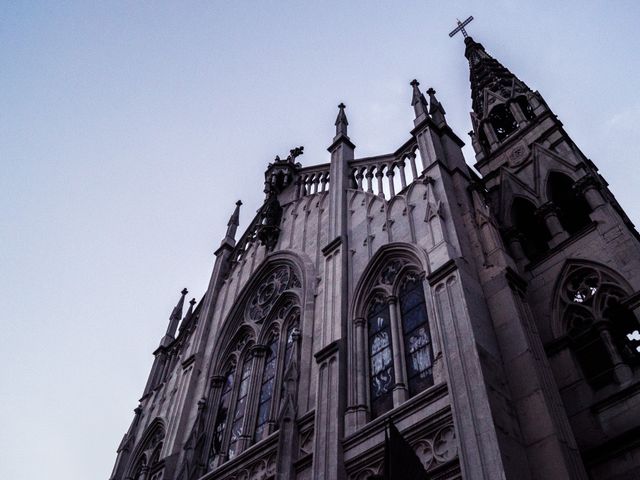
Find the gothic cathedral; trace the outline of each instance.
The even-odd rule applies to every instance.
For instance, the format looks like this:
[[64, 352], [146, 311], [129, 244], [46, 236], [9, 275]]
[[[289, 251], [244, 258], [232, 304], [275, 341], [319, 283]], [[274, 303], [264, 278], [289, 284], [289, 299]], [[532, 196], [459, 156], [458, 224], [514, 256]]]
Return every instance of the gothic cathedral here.
[[432, 88], [422, 94], [418, 81], [411, 82], [415, 121], [407, 141], [392, 153], [356, 159], [344, 105], [340, 104], [328, 163], [311, 166], [299, 164], [302, 146], [269, 164], [265, 174], [265, 202], [247, 228], [236, 240], [240, 201], [215, 256], [209, 287], [200, 301], [192, 300], [183, 317], [184, 291], [172, 313], [132, 423], [119, 446], [111, 480], [365, 480], [383, 477], [385, 427], [391, 419], [420, 459], [430, 479], [502, 480], [638, 479], [640, 467], [640, 237], [593, 164], [572, 141], [543, 98], [484, 50], [483, 46], [467, 36], [465, 54], [469, 61], [475, 170], [466, 165], [460, 139], [447, 124], [445, 111]]

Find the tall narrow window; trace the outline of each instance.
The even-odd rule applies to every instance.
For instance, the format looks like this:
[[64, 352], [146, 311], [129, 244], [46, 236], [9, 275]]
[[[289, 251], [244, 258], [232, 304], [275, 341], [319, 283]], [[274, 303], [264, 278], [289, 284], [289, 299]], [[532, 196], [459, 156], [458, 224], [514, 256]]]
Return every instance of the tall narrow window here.
[[533, 120], [536, 116], [531, 105], [528, 101], [525, 96], [521, 96], [516, 99], [516, 102], [520, 108], [523, 114], [527, 120]]
[[284, 363], [284, 370], [286, 370], [291, 361], [292, 356], [293, 352], [293, 348], [295, 340], [294, 339], [294, 332], [297, 328], [297, 324], [291, 324], [287, 330]]
[[231, 428], [231, 436], [228, 449], [228, 456], [231, 460], [237, 453], [237, 443], [240, 437], [243, 433], [243, 426], [244, 416], [247, 404], [247, 399], [250, 382], [252, 365], [251, 364], [252, 360], [248, 354], [245, 357], [242, 369], [242, 372], [238, 388], [237, 396]]
[[564, 229], [570, 234], [574, 234], [592, 222], [589, 216], [590, 209], [584, 198], [576, 193], [573, 188], [574, 182], [567, 176], [561, 173], [553, 172], [549, 175], [548, 182], [548, 196], [554, 204], [559, 210], [558, 217]]
[[368, 318], [370, 365], [370, 382], [371, 410], [372, 416], [376, 417], [393, 407], [392, 391], [394, 384], [394, 371], [392, 358], [391, 335], [389, 307], [382, 297], [376, 297], [369, 308]]
[[548, 242], [550, 239], [550, 234], [545, 224], [535, 213], [535, 208], [533, 204], [526, 200], [520, 197], [516, 197], [512, 205], [512, 218], [514, 227], [522, 234], [522, 245], [525, 255], [532, 261], [548, 250]]
[[513, 133], [519, 126], [517, 122], [505, 104], [501, 104], [493, 108], [490, 113], [488, 118], [494, 130], [499, 141], [503, 140]]
[[431, 338], [429, 330], [423, 287], [417, 276], [409, 274], [402, 285], [399, 294], [400, 311], [401, 315], [409, 392], [412, 396], [433, 384], [432, 359], [433, 355]]
[[620, 365], [634, 366], [640, 362], [640, 324], [633, 312], [624, 306], [624, 300], [627, 296], [614, 277], [605, 271], [589, 266], [577, 265], [570, 268], [565, 275], [560, 294], [564, 325], [576, 359], [584, 375], [585, 379], [595, 390], [617, 380], [614, 370]]
[[267, 423], [269, 420], [269, 415], [276, 376], [277, 364], [278, 336], [273, 334], [268, 344], [265, 358], [265, 362], [259, 397], [259, 402], [257, 412], [257, 421], [254, 436], [254, 441], [258, 441], [262, 438], [263, 434], [267, 428]]
[[227, 423], [229, 407], [234, 382], [235, 366], [228, 370], [225, 376], [225, 382], [222, 389], [216, 420], [214, 431], [213, 446], [213, 453], [216, 454], [221, 452], [224, 433]]

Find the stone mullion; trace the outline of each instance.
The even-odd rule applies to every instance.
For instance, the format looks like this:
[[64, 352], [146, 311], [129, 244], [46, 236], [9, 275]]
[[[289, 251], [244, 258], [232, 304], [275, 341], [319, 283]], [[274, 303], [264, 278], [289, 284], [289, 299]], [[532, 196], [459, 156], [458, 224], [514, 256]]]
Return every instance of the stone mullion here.
[[390, 317], [391, 335], [392, 339], [393, 355], [394, 371], [395, 383], [393, 391], [393, 399], [394, 407], [398, 406], [407, 400], [408, 396], [405, 361], [404, 360], [404, 350], [402, 328], [397, 310], [397, 297], [391, 296], [387, 298]]
[[[274, 431], [277, 423], [278, 411], [281, 399], [281, 395], [284, 377], [288, 365], [285, 364], [286, 346], [288, 338], [284, 325], [281, 338], [283, 339], [278, 346], [276, 361], [276, 370], [272, 390], [272, 394], [269, 409], [266, 431], [267, 435]], [[292, 360], [295, 353], [295, 339], [292, 354]], [[259, 398], [256, 403], [258, 406], [259, 402]]]
[[252, 444], [253, 433], [256, 425], [257, 406], [259, 402], [257, 398], [260, 392], [265, 361], [265, 355], [267, 347], [262, 345], [257, 345], [252, 348], [251, 353], [253, 362], [250, 380], [246, 400], [246, 404], [243, 421], [242, 434], [238, 442], [238, 454], [243, 451]]

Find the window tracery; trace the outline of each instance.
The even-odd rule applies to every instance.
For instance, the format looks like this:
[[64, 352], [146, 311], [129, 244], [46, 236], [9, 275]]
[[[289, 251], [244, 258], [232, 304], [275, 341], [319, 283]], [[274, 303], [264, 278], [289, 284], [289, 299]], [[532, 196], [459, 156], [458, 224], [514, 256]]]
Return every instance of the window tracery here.
[[616, 380], [615, 368], [620, 365], [632, 366], [640, 363], [640, 324], [634, 314], [624, 306], [623, 301], [627, 294], [614, 277], [602, 269], [584, 265], [575, 265], [569, 269], [561, 283], [560, 295], [562, 316], [564, 327], [571, 344], [573, 352], [586, 380], [595, 388], [600, 388]]
[[371, 418], [377, 417], [408, 398], [433, 385], [433, 364], [432, 341], [429, 327], [423, 283], [421, 277], [404, 258], [394, 258], [385, 263], [380, 270], [372, 287], [375, 292], [367, 303], [364, 318], [355, 322], [366, 326], [366, 334], [363, 342], [367, 350], [365, 363], [368, 370], [369, 400]]
[[223, 375], [215, 377], [213, 387], [217, 393], [212, 394], [216, 401], [213, 435], [209, 468], [213, 468], [237, 456], [250, 445], [265, 438], [277, 429], [275, 422], [284, 373], [288, 364], [294, 359], [299, 333], [299, 292], [294, 291], [303, 287], [295, 270], [287, 265], [282, 265], [268, 272], [264, 280], [258, 284], [242, 309], [244, 320], [235, 330], [240, 339], [230, 357], [237, 359], [237, 365], [233, 359]]
[[247, 310], [247, 318], [256, 323], [262, 323], [268, 315], [276, 302], [280, 296], [285, 290], [293, 288], [301, 288], [301, 282], [295, 273], [287, 266], [281, 266], [272, 272], [260, 285], [253, 296], [248, 303]]

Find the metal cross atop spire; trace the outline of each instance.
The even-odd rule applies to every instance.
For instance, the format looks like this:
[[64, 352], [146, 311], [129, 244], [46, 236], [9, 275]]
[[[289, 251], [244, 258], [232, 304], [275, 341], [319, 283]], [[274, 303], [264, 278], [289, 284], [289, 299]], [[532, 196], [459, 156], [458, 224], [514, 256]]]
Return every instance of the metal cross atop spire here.
[[461, 23], [459, 19], [457, 19], [457, 26], [454, 30], [449, 33], [449, 36], [452, 37], [459, 32], [462, 32], [463, 37], [467, 39], [468, 35], [464, 27], [470, 23], [473, 19], [473, 16], [469, 16], [467, 19], [462, 22]]

